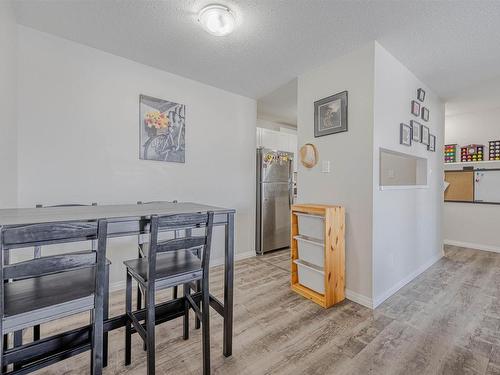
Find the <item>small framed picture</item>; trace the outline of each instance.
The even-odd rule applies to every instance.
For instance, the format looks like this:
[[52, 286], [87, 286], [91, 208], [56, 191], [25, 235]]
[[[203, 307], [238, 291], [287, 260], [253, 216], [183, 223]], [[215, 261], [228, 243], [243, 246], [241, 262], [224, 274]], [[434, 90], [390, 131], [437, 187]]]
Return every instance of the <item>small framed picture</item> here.
[[423, 125], [421, 125], [421, 136], [422, 138], [421, 143], [425, 145], [429, 145], [429, 141], [430, 135], [429, 128]]
[[431, 134], [429, 137], [429, 145], [427, 147], [428, 150], [434, 152], [435, 152], [436, 140], [436, 136]]
[[415, 142], [419, 142], [419, 144], [422, 140], [421, 133], [421, 127], [422, 125], [416, 121], [412, 120], [411, 119], [410, 123], [412, 130], [412, 140]]
[[317, 137], [348, 131], [347, 113], [348, 105], [348, 91], [344, 91], [328, 97], [315, 102], [314, 105], [314, 136]]
[[402, 123], [400, 125], [400, 144], [408, 146], [411, 146], [412, 142], [411, 133], [411, 128], [409, 125]]
[[417, 101], [413, 100], [412, 99], [411, 106], [411, 113], [416, 116], [419, 117], [420, 115], [420, 105]]
[[417, 91], [417, 98], [420, 102], [424, 102], [426, 93], [425, 92], [422, 88], [419, 88]]
[[422, 107], [421, 112], [421, 117], [425, 122], [429, 121], [429, 111], [426, 107]]

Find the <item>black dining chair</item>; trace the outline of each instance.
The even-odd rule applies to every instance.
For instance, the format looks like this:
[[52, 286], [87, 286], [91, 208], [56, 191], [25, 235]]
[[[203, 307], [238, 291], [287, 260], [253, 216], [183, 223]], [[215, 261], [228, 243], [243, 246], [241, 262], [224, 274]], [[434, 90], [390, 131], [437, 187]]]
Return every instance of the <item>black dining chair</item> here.
[[[91, 339], [89, 346], [91, 353], [91, 374], [96, 375], [102, 374], [103, 360], [103, 322], [107, 303], [106, 294], [107, 275], [106, 250], [107, 224], [106, 219], [96, 221], [73, 221], [14, 226], [5, 226], [0, 228], [0, 254], [22, 248], [96, 240], [97, 244], [96, 250], [91, 250], [46, 256], [10, 264], [0, 263], [0, 276], [3, 281], [0, 286], [0, 333], [5, 334], [21, 330], [83, 312], [92, 310]], [[71, 343], [68, 343], [68, 352], [55, 354], [27, 364], [22, 364], [22, 368], [16, 373], [29, 373], [71, 355]], [[0, 339], [0, 368], [3, 369], [13, 361], [5, 360], [5, 349]]]
[[[147, 258], [147, 250], [148, 242], [145, 238], [150, 229], [148, 224], [146, 224], [146, 228], [142, 228], [142, 233], [138, 235], [138, 258]], [[137, 295], [136, 300], [137, 306], [137, 310], [140, 310], [142, 307], [142, 292], [140, 287], [138, 285], [137, 290]], [[169, 201], [151, 201], [147, 202], [137, 201], [137, 205], [145, 204], [164, 203]], [[174, 285], [172, 295], [174, 299], [178, 299], [178, 287]], [[175, 231], [174, 234], [174, 238], [177, 238], [179, 232]], [[169, 203], [179, 203], [175, 200]]]
[[[36, 208], [49, 207], [70, 207], [89, 206], [82, 204], [64, 204], [48, 206], [44, 206], [41, 204], [36, 204]], [[33, 326], [33, 340], [36, 341], [40, 339], [40, 325]], [[16, 332], [15, 334], [14, 345], [17, 346], [22, 344], [22, 333]], [[33, 258], [41, 258], [41, 246], [36, 246], [34, 249]], [[95, 240], [91, 241], [92, 246], [92, 250], [95, 250], [97, 245]], [[97, 206], [97, 203], [92, 203], [91, 206]]]
[[[131, 260], [124, 262], [126, 269], [126, 312], [127, 320], [125, 336], [125, 364], [129, 365], [131, 361], [131, 337], [133, 328], [146, 344], [147, 352], [147, 375], [155, 375], [155, 292], [164, 289], [182, 285], [185, 307], [183, 337], [186, 341], [189, 337], [189, 310], [193, 309], [197, 317], [201, 320], [202, 332], [203, 374], [210, 374], [209, 285], [209, 266], [213, 221], [213, 212], [206, 213], [180, 214], [163, 216], [153, 215], [150, 221], [150, 236], [148, 257]], [[145, 297], [146, 314], [145, 323], [141, 325], [132, 309], [132, 279], [136, 280], [142, 290]], [[158, 233], [177, 230], [188, 230], [188, 235], [184, 237], [165, 240], [158, 240]], [[201, 309], [190, 293], [192, 289], [196, 289], [196, 281], [201, 281]], [[201, 260], [191, 250], [201, 248]], [[193, 235], [192, 230], [204, 230], [204, 235]]]
[[[105, 309], [104, 313], [106, 318], [108, 318], [109, 312], [109, 265], [112, 263], [107, 259], [105, 291]], [[36, 208], [51, 207], [49, 208], [68, 207], [77, 207], [98, 206], [97, 202], [92, 202], [90, 205], [88, 204], [70, 203], [54, 205], [48, 205], [36, 204]], [[103, 339], [104, 344], [103, 367], [107, 367], [108, 357], [108, 333], [106, 332]], [[33, 327], [33, 340], [35, 341], [40, 339], [40, 325], [36, 325], [38, 326]], [[18, 331], [17, 333], [16, 331], [14, 341], [14, 346], [22, 344], [22, 333], [20, 338]], [[41, 246], [34, 247], [34, 258], [39, 258], [41, 255]], [[91, 240], [91, 249], [96, 251], [97, 247], [97, 240]]]
[[[68, 204], [50, 205], [44, 206], [41, 204], [36, 204], [36, 208], [50, 207], [54, 208], [61, 207], [76, 207], [93, 206], [97, 206], [96, 201], [90, 204], [92, 205], [82, 204], [78, 204], [72, 203]], [[23, 331], [16, 331], [13, 335], [13, 346], [16, 347], [21, 346], [23, 342]], [[103, 364], [105, 368], [107, 366], [108, 354], [108, 333], [104, 333], [104, 357]], [[40, 329], [40, 325], [33, 326], [33, 340], [36, 341], [40, 339], [41, 333]], [[40, 258], [42, 250], [41, 246], [35, 246], [33, 253], [33, 258]], [[10, 261], [10, 252], [6, 250], [5, 255], [4, 263], [9, 265]], [[96, 250], [97, 246], [97, 240], [93, 240], [89, 242], [91, 242], [92, 250]], [[4, 346], [7, 347], [8, 345], [8, 338], [6, 334], [4, 337]], [[107, 283], [106, 298], [108, 298], [109, 292], [108, 285], [109, 287], [109, 280]], [[107, 267], [107, 278], [109, 275], [109, 267]], [[106, 319], [108, 315], [108, 311], [106, 310], [105, 313]], [[106, 309], [110, 304], [106, 303]], [[110, 263], [108, 260], [108, 266]], [[18, 366], [15, 367], [18, 369]]]

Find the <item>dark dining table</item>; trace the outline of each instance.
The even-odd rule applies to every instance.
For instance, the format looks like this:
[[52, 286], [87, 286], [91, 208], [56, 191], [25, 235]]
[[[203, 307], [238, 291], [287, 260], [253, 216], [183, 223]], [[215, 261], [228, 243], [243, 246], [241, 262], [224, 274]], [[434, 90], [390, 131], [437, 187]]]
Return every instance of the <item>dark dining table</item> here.
[[[210, 306], [223, 317], [223, 356], [232, 356], [233, 311], [234, 247], [234, 220], [235, 210], [188, 202], [173, 203], [169, 202], [155, 202], [146, 204], [115, 204], [111, 205], [32, 208], [0, 209], [0, 226], [9, 225], [20, 225], [66, 221], [81, 221], [104, 219], [108, 220], [108, 238], [122, 237], [146, 233], [148, 219], [154, 214], [162, 215], [214, 211], [214, 226], [224, 226], [225, 230], [224, 253], [224, 298], [223, 302], [210, 294]], [[17, 347], [7, 349], [3, 355], [7, 363], [19, 363], [24, 365], [41, 361], [46, 365], [82, 352], [89, 349], [91, 333], [89, 325], [66, 332], [48, 337]], [[158, 324], [184, 315], [184, 296], [158, 305], [155, 310]], [[104, 323], [104, 331], [107, 332], [125, 326], [126, 316], [125, 314], [107, 318]], [[145, 310], [140, 310], [138, 316], [145, 315]], [[195, 300], [201, 297], [195, 294]]]

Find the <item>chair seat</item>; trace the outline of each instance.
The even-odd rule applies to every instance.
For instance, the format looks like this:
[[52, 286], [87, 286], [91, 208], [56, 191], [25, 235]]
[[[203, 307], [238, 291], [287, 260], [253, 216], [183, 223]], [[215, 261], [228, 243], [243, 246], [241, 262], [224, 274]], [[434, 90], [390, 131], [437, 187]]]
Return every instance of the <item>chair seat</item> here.
[[[149, 243], [147, 242], [145, 242], [140, 245], [138, 245], [138, 250], [142, 255], [143, 257], [147, 257], [149, 253]], [[197, 250], [196, 248], [194, 249], [190, 249], [180, 250], [181, 252], [184, 251], [188, 251], [195, 255], [197, 254]]]
[[4, 285], [5, 301], [4, 306], [5, 310], [4, 329], [8, 331], [20, 329], [93, 308], [93, 293], [95, 281], [95, 267], [86, 268], [32, 278], [13, 281]]
[[[176, 279], [180, 283], [184, 282], [187, 280], [196, 280], [201, 278], [202, 272], [201, 260], [190, 251], [186, 250], [187, 251], [179, 251], [160, 254], [157, 255], [156, 270], [156, 280], [167, 279]], [[126, 261], [124, 263], [131, 275], [139, 281], [143, 283], [147, 282], [148, 257]]]

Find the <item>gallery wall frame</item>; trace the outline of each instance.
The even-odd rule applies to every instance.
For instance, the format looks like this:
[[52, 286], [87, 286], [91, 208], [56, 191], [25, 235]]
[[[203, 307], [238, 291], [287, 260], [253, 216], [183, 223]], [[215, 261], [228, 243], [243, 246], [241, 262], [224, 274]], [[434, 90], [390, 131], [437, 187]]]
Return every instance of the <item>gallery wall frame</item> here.
[[421, 116], [422, 120], [426, 121], [427, 123], [429, 120], [429, 109], [425, 107], [422, 107], [421, 112]]
[[429, 136], [429, 145], [427, 147], [428, 150], [434, 152], [436, 151], [436, 136], [431, 134]]
[[415, 142], [421, 143], [422, 139], [421, 128], [422, 125], [418, 122], [414, 120], [410, 120], [410, 125], [412, 129], [412, 140]]
[[420, 117], [420, 113], [421, 107], [419, 102], [415, 100], [412, 100], [411, 103], [411, 112], [414, 116], [419, 117]]
[[430, 141], [430, 132], [428, 127], [424, 125], [421, 125], [421, 133], [422, 139], [421, 143], [428, 146]]
[[410, 126], [404, 123], [400, 123], [400, 144], [407, 146], [411, 146], [412, 144], [412, 131]]
[[424, 102], [425, 100], [426, 92], [421, 88], [420, 87], [417, 91], [417, 98], [420, 102]]

